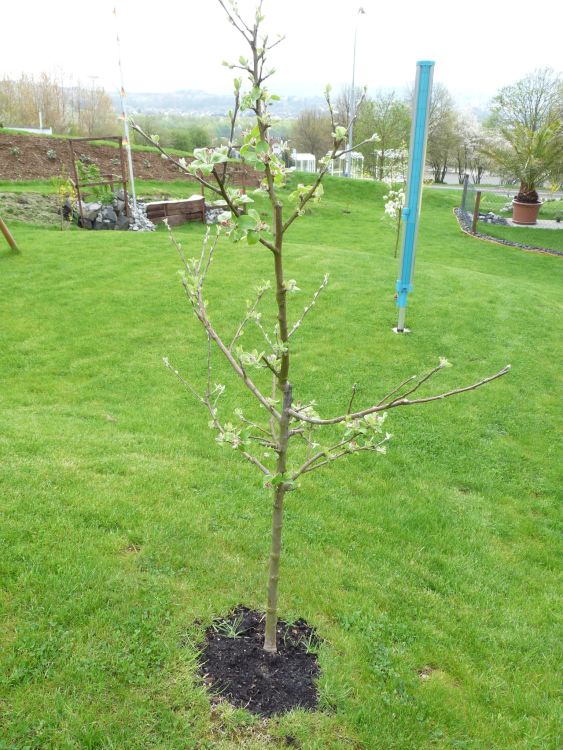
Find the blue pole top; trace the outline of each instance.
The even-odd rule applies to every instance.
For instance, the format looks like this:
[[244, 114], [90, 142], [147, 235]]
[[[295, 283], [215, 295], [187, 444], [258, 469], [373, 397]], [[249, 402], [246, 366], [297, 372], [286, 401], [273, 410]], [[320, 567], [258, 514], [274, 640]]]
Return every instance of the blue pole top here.
[[417, 61], [417, 66], [430, 67], [431, 67], [435, 65], [435, 61], [425, 60], [421, 60], [423, 61]]

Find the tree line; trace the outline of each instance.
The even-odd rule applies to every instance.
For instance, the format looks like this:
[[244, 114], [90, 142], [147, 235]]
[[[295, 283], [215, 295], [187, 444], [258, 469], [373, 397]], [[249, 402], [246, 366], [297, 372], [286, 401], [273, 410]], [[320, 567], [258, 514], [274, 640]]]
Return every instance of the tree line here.
[[[435, 183], [444, 183], [448, 172], [457, 173], [460, 185], [467, 173], [475, 184], [480, 184], [485, 173], [495, 172], [505, 179], [511, 179], [511, 174], [499, 157], [508, 133], [505, 120], [520, 122], [521, 127], [540, 129], [545, 120], [556, 116], [562, 121], [563, 99], [561, 77], [550, 69], [541, 69], [533, 72], [517, 83], [500, 89], [492, 101], [488, 115], [480, 122], [472, 112], [458, 108], [453, 97], [442, 83], [435, 84], [430, 107], [426, 161]], [[374, 97], [364, 96], [360, 88], [353, 93], [345, 87], [336, 101], [336, 111], [342, 121], [348, 122], [353, 102], [361, 101], [353, 131], [360, 141], [375, 131], [379, 137], [375, 143], [369, 143], [357, 149], [364, 157], [364, 172], [379, 180], [403, 181], [407, 161], [406, 152], [410, 136], [412, 91], [402, 95], [392, 92], [379, 91]], [[305, 110], [296, 121], [291, 136], [291, 144], [297, 151], [311, 153], [319, 160], [325, 155], [331, 142], [330, 113], [319, 110]]]
[[93, 82], [90, 86], [85, 86], [80, 81], [72, 82], [43, 73], [36, 77], [24, 73], [15, 81], [5, 76], [0, 81], [0, 124], [5, 127], [38, 128], [41, 119], [44, 127], [51, 127], [54, 133], [86, 136], [113, 135], [119, 131], [117, 117], [110, 98], [104, 90]]

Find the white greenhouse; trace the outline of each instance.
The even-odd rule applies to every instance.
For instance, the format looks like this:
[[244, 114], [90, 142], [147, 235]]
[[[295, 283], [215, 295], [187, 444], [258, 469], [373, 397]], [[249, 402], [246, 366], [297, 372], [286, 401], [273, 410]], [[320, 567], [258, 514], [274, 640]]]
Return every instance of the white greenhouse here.
[[[350, 177], [357, 179], [361, 179], [363, 177], [364, 163], [364, 157], [361, 153], [353, 151], [351, 154], [351, 166], [350, 164], [351, 173]], [[333, 175], [346, 175], [347, 163], [347, 155], [343, 155], [338, 159], [331, 161], [329, 168], [329, 173]]]
[[316, 159], [314, 155], [309, 153], [298, 153], [294, 150], [291, 155], [291, 160], [296, 171], [309, 172], [316, 173]]

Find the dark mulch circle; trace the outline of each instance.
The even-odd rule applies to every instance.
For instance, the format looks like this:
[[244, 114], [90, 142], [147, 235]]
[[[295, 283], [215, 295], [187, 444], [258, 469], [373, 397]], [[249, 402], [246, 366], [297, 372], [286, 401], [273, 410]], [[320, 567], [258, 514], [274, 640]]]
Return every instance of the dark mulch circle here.
[[317, 707], [318, 697], [316, 681], [320, 672], [315, 651], [320, 642], [314, 631], [303, 619], [292, 623], [278, 622], [278, 653], [272, 654], [263, 651], [265, 614], [239, 606], [224, 619], [215, 622], [207, 629], [200, 659], [200, 673], [211, 692], [221, 696], [237, 707], [242, 707], [255, 714], [267, 717], [297, 708], [312, 710]]

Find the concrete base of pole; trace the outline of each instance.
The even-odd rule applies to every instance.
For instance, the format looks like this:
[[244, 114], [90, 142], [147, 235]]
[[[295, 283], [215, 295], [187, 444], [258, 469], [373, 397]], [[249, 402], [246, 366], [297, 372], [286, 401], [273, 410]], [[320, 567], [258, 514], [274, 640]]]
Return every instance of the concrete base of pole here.
[[407, 333], [411, 331], [405, 327], [406, 307], [400, 307], [399, 309], [398, 322], [396, 328], [392, 328], [395, 333]]

